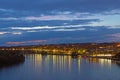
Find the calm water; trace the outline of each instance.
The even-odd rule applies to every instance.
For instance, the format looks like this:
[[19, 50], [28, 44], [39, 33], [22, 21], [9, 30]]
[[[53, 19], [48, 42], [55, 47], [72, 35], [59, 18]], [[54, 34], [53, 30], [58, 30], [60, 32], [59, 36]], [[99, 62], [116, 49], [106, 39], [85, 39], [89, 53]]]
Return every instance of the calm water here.
[[79, 57], [80, 58], [71, 58], [71, 56], [60, 56], [56, 55], [52, 56], [53, 55], [43, 56], [39, 54], [28, 54], [30, 55], [26, 55], [26, 61], [22, 64], [10, 67], [4, 68], [0, 68], [0, 80], [120, 80], [120, 66], [114, 63], [110, 60], [102, 59], [93, 59], [87, 58], [87, 59]]

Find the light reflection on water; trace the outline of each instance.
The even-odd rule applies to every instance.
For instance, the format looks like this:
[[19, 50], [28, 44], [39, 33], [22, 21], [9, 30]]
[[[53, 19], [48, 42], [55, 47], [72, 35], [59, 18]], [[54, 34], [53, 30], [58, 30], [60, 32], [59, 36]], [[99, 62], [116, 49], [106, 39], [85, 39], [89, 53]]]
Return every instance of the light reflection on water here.
[[80, 56], [77, 58], [73, 58], [70, 56], [62, 56], [58, 55], [60, 56], [56, 55], [54, 55], [50, 56], [52, 55], [43, 56], [39, 54], [33, 54], [35, 55], [30, 54], [32, 55], [28, 55], [26, 56], [30, 58], [30, 61], [31, 59], [34, 63], [34, 65], [36, 69], [38, 68], [42, 68], [43, 65], [47, 70], [51, 65], [53, 70], [53, 71], [57, 69], [59, 69], [61, 71], [65, 71], [66, 70], [70, 72], [73, 66], [74, 66], [75, 64], [78, 69], [79, 72], [80, 70], [81, 57]]
[[[27, 54], [26, 57], [26, 61], [21, 65], [9, 68], [0, 69], [0, 80], [120, 80], [120, 75], [119, 77], [120, 71], [120, 67], [112, 62], [111, 60], [106, 59], [88, 58], [83, 58], [80, 56], [77, 58], [73, 58], [70, 56], [51, 55], [49, 55], [43, 56], [39, 54]], [[7, 74], [7, 78], [6, 76]]]

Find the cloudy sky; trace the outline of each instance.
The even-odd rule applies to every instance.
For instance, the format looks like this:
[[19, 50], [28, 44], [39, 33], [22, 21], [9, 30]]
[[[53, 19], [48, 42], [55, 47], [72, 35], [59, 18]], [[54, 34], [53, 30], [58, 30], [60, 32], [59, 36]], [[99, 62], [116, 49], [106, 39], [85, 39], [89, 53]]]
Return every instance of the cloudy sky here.
[[58, 43], [68, 43], [97, 42], [111, 42], [120, 41], [120, 0], [0, 0], [0, 44], [1, 46], [6, 45], [18, 45], [35, 44], [39, 44]]

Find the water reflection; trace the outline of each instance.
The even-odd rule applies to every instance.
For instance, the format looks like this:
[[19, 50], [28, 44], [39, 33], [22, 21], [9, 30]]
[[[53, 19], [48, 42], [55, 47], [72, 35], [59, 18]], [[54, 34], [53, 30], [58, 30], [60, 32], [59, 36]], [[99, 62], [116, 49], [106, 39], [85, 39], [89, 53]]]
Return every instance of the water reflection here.
[[[41, 54], [26, 54], [26, 59], [23, 65], [21, 65], [7, 69], [4, 69], [0, 71], [0, 80], [120, 80], [120, 75], [119, 77], [120, 71], [120, 67], [119, 67], [110, 60], [106, 59], [90, 58], [84, 58], [80, 56], [77, 58], [73, 58], [70, 56], [52, 55], [46, 55], [42, 56]], [[6, 76], [7, 74], [7, 78]]]
[[73, 58], [70, 56], [65, 56], [61, 55], [63, 56], [57, 55], [47, 55], [35, 54], [31, 54], [26, 56], [29, 57], [30, 60], [32, 60], [36, 69], [39, 68], [40, 69], [41, 68], [42, 70], [43, 66], [47, 69], [51, 68], [50, 67], [51, 64], [51, 66], [53, 71], [56, 70], [60, 69], [58, 70], [61, 71], [65, 71], [65, 70], [70, 72], [73, 68], [73, 65], [76, 65], [77, 70], [80, 72], [81, 66], [81, 60], [83, 62], [92, 63], [92, 65], [97, 65], [101, 66], [101, 68], [106, 66], [107, 67], [110, 69], [112, 64], [112, 61], [110, 59], [106, 59], [94, 58], [81, 58], [81, 56], [77, 57], [78, 58]]
[[101, 66], [108, 65], [110, 68], [112, 61], [110, 59], [106, 59], [98, 58], [86, 58], [86, 61], [92, 63], [96, 64], [100, 64]]
[[81, 57], [80, 56], [77, 58], [73, 58], [70, 56], [65, 56], [61, 55], [63, 56], [57, 55], [48, 55], [34, 54], [30, 54], [29, 56], [29, 54], [25, 56], [28, 58], [32, 61], [33, 61], [35, 68], [40, 68], [38, 69], [42, 68], [43, 65], [46, 69], [49, 69], [51, 65], [53, 70], [53, 71], [59, 69], [61, 71], [65, 71], [66, 70], [70, 72], [73, 66], [73, 63], [75, 66], [76, 64], [79, 72], [80, 70]]

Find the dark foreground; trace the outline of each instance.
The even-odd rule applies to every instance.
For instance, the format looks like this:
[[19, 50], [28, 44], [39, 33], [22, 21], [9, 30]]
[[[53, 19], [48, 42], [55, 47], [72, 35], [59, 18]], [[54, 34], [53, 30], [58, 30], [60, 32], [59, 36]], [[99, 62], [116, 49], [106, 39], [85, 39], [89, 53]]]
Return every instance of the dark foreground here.
[[19, 52], [21, 51], [0, 51], [0, 67], [4, 67], [13, 65], [21, 63], [25, 61], [25, 56], [24, 55]]

